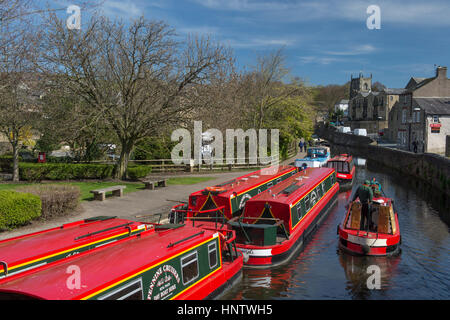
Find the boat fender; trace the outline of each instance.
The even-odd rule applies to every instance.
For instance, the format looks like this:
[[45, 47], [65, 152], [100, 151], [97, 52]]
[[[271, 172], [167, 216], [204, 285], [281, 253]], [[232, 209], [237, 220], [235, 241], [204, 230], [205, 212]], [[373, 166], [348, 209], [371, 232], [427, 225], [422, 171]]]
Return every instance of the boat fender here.
[[224, 234], [220, 232], [219, 231], [220, 244], [222, 252], [225, 248], [226, 244], [226, 238]]
[[247, 251], [241, 251], [243, 255], [243, 262], [246, 263], [248, 262], [250, 255]]
[[370, 247], [367, 245], [360, 245], [362, 246], [362, 250], [364, 254], [368, 254], [370, 250]]
[[221, 187], [206, 187], [206, 189], [205, 187], [206, 191], [213, 192], [223, 192], [225, 189]]

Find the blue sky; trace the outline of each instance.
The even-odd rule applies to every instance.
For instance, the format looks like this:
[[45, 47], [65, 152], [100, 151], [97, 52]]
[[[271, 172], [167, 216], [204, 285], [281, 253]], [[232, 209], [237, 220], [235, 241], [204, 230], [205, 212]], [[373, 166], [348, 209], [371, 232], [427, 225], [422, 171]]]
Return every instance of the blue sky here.
[[[136, 18], [142, 15], [149, 19], [163, 20], [173, 27], [182, 36], [192, 33], [207, 34], [233, 48], [240, 67], [253, 65], [258, 54], [262, 54], [284, 47], [287, 64], [293, 75], [303, 78], [312, 85], [343, 84], [349, 80], [352, 73], [356, 75], [361, 71], [366, 74], [373, 74], [374, 81], [379, 81], [391, 88], [400, 88], [405, 86], [411, 76], [420, 77], [429, 77], [435, 74], [435, 65], [450, 66], [450, 2], [446, 0], [372, 0], [368, 1], [326, 0], [319, 1], [315, 0], [104, 0], [101, 9], [105, 15], [126, 20]], [[366, 12], [369, 5], [378, 5], [381, 11], [381, 30], [369, 30], [366, 25], [366, 20], [371, 15]], [[69, 1], [61, 1], [53, 0], [55, 6], [66, 6], [70, 4], [77, 4], [77, 0]]]

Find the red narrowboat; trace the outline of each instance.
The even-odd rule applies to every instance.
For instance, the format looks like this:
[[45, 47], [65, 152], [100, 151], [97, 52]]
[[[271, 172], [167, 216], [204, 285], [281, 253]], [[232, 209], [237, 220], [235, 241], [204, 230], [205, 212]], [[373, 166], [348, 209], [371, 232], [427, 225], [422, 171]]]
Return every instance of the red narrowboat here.
[[401, 237], [398, 219], [398, 214], [395, 212], [392, 199], [380, 196], [374, 199], [369, 207], [371, 218], [367, 230], [361, 229], [361, 219], [362, 205], [358, 200], [354, 201], [350, 204], [346, 215], [342, 223], [338, 225], [339, 247], [346, 252], [357, 255], [379, 256], [396, 255], [400, 250]]
[[338, 181], [342, 187], [344, 185], [349, 185], [353, 184], [356, 168], [353, 162], [353, 156], [346, 154], [343, 154], [336, 156], [331, 159], [327, 161], [326, 167], [330, 168], [334, 168], [336, 170], [336, 174]]
[[[147, 300], [181, 299], [185, 300], [217, 298], [242, 277], [243, 257], [234, 244], [236, 234], [225, 226], [218, 228], [206, 227], [202, 228], [185, 225], [159, 224], [129, 221], [121, 219], [104, 217], [94, 222], [84, 221], [30, 235], [3, 241], [0, 251], [4, 274], [0, 279], [0, 299], [15, 299], [84, 300], [88, 299], [107, 300], [142, 299]], [[83, 242], [80, 247], [92, 242], [88, 249], [82, 250], [74, 248], [72, 243]], [[19, 268], [16, 263], [26, 264], [20, 272], [13, 270]], [[33, 260], [44, 261], [29, 268]], [[21, 249], [15, 253], [17, 244]]]
[[138, 222], [121, 219], [113, 219], [116, 217], [100, 216], [75, 222], [62, 225], [62, 226], [4, 240], [0, 241], [0, 278], [20, 273], [82, 252], [87, 251], [141, 232], [146, 230], [146, 225]]
[[188, 204], [180, 204], [173, 207], [169, 217], [170, 221], [175, 223], [180, 221], [184, 221], [185, 218], [197, 218], [218, 217], [222, 220], [227, 220], [232, 218], [241, 214], [247, 200], [281, 182], [297, 172], [297, 167], [284, 165], [266, 168], [253, 172], [221, 184], [206, 188], [190, 195]]
[[244, 253], [244, 266], [258, 268], [279, 265], [287, 262], [297, 252], [303, 247], [324, 219], [332, 207], [336, 204], [339, 185], [336, 180], [335, 171], [330, 168], [308, 168], [296, 174], [268, 190], [254, 197], [247, 201], [242, 216], [231, 219], [227, 223], [236, 231], [237, 247]]

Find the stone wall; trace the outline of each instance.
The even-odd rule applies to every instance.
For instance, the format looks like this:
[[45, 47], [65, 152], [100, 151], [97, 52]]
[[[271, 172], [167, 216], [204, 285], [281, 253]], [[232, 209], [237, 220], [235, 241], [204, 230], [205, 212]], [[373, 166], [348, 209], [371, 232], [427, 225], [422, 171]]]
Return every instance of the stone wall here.
[[445, 155], [446, 157], [450, 157], [450, 135], [447, 135], [446, 138], [446, 151]]
[[348, 146], [356, 148], [361, 156], [379, 163], [383, 165], [394, 169], [402, 173], [422, 180], [430, 184], [444, 193], [450, 196], [450, 159], [436, 154], [428, 153], [415, 153], [407, 151], [378, 146], [375, 141], [367, 137], [363, 137], [336, 132], [333, 128], [318, 127], [317, 130], [318, 135], [334, 144]]

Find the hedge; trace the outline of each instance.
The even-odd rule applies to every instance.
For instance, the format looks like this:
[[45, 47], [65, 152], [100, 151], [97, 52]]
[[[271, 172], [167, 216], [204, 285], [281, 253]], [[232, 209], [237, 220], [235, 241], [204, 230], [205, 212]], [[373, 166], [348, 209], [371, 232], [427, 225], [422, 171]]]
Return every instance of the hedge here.
[[149, 166], [141, 165], [139, 166], [129, 166], [127, 170], [127, 174], [129, 178], [133, 180], [137, 180], [141, 178], [145, 178], [150, 172], [151, 174], [151, 167]]
[[21, 187], [16, 189], [16, 191], [33, 194], [39, 196], [42, 205], [41, 218], [48, 219], [59, 216], [62, 216], [71, 212], [78, 207], [81, 192], [79, 186], [65, 185], [46, 185], [38, 185]]
[[[114, 165], [110, 164], [89, 164], [67, 163], [33, 163], [21, 162], [19, 165], [19, 175], [21, 180], [26, 181], [57, 180], [72, 180], [95, 179], [108, 179], [113, 178], [114, 169]], [[127, 174], [129, 178], [135, 180], [146, 177], [152, 171], [150, 166], [146, 165], [130, 165], [127, 170]], [[11, 159], [5, 158], [4, 161], [0, 157], [0, 170], [4, 166], [5, 171], [9, 172], [12, 171], [12, 162], [7, 161]]]
[[52, 180], [66, 180], [89, 179], [106, 179], [112, 177], [114, 166], [105, 164], [77, 164], [55, 163], [19, 163], [19, 171], [20, 179], [29, 181]]
[[41, 214], [41, 201], [39, 197], [33, 194], [16, 192], [14, 191], [4, 190], [0, 192], [0, 230], [7, 230], [19, 226], [24, 225], [33, 219], [38, 218]]

